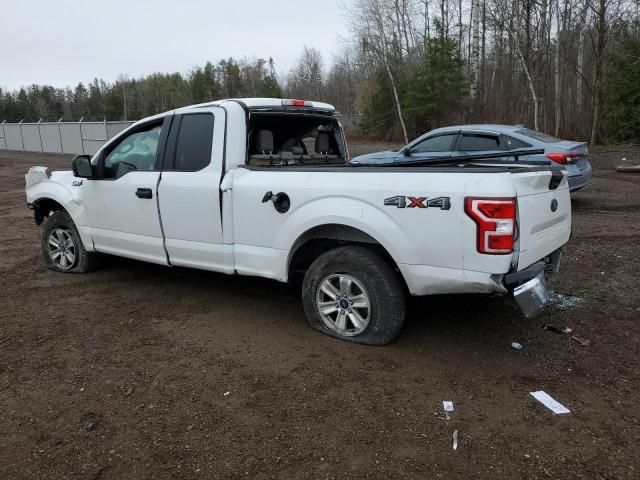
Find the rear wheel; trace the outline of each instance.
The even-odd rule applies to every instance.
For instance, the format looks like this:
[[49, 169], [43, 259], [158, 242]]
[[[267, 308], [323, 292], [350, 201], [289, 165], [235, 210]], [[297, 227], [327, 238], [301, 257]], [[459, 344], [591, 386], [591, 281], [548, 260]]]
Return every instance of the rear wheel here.
[[95, 267], [95, 254], [87, 252], [83, 245], [76, 227], [68, 213], [63, 211], [58, 211], [51, 214], [46, 220], [43, 226], [41, 243], [42, 245], [43, 256], [47, 267], [53, 270], [62, 272], [83, 273], [90, 271]]
[[308, 321], [312, 327], [326, 334], [348, 341], [373, 345], [383, 345], [389, 343], [399, 334], [405, 319], [405, 295], [396, 272], [385, 259], [370, 249], [359, 246], [346, 246], [329, 251], [320, 256], [307, 270], [303, 283], [302, 299]]

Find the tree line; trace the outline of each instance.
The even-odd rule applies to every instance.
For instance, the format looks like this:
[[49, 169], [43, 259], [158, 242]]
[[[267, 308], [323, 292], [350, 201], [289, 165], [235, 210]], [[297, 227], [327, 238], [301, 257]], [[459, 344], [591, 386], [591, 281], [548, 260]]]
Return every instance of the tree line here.
[[186, 74], [154, 74], [136, 80], [123, 76], [111, 84], [97, 79], [90, 84], [63, 89], [36, 85], [13, 92], [0, 92], [0, 119], [29, 121], [67, 119], [135, 119], [184, 105], [231, 97], [258, 96], [316, 99], [332, 103], [344, 114], [361, 114], [360, 135], [371, 138], [405, 141], [431, 129], [455, 123], [519, 123], [560, 137], [586, 140], [592, 143], [615, 142], [640, 142], [640, 0], [352, 0], [345, 13], [350, 24], [340, 52], [329, 59], [328, 68], [320, 51], [306, 46], [290, 72], [277, 76], [273, 59], [227, 59], [197, 67]]
[[203, 67], [197, 66], [187, 73], [156, 73], [137, 79], [121, 75], [113, 84], [97, 78], [87, 85], [79, 83], [73, 88], [56, 88], [45, 85], [34, 85], [11, 92], [0, 90], [0, 120], [33, 122], [44, 121], [113, 120], [137, 120], [151, 115], [187, 105], [206, 102], [222, 98], [245, 97], [282, 97], [282, 90], [278, 82], [273, 59], [237, 60], [230, 58], [221, 60], [216, 65], [208, 61]]

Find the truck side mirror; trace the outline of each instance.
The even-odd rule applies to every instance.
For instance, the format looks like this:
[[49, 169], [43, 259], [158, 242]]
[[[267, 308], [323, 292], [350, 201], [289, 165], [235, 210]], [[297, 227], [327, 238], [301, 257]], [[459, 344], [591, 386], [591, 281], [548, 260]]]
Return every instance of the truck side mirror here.
[[92, 167], [90, 162], [91, 156], [89, 155], [78, 155], [73, 158], [72, 163], [72, 168], [74, 176], [76, 177], [89, 179], [93, 177], [93, 172]]

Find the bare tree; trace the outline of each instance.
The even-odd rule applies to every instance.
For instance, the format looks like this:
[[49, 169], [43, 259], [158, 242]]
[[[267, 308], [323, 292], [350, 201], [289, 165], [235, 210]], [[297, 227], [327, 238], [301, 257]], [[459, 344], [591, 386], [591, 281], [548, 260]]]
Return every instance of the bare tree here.
[[298, 96], [306, 98], [316, 98], [318, 99], [322, 97], [321, 93], [323, 82], [323, 66], [322, 55], [317, 49], [304, 46], [303, 51], [296, 64], [292, 69], [289, 75], [287, 84], [289, 91], [293, 92]]
[[561, 30], [560, 7], [560, 0], [557, 0], [555, 12], [556, 12], [556, 45], [554, 59], [554, 82], [555, 92], [555, 122], [554, 135], [559, 137], [561, 116], [561, 96], [560, 61], [561, 39]]
[[392, 69], [392, 56], [389, 37], [390, 31], [393, 31], [393, 22], [389, 28], [389, 20], [393, 17], [395, 12], [390, 12], [388, 4], [381, 0], [357, 0], [351, 12], [351, 24], [361, 37], [364, 51], [371, 54], [378, 62], [383, 65], [389, 79], [400, 125], [402, 130], [405, 143], [408, 143], [408, 136], [396, 82]]
[[479, 28], [480, 22], [480, 0], [472, 0], [472, 35], [473, 39], [472, 42], [471, 57], [470, 61], [471, 65], [471, 80], [470, 95], [472, 99], [475, 99], [477, 93], [479, 73], [480, 55], [480, 32]]
[[576, 27], [578, 31], [577, 67], [576, 68], [576, 107], [578, 115], [581, 115], [583, 102], [583, 93], [584, 73], [584, 55], [585, 39], [586, 37], [584, 31], [590, 4], [589, 0], [584, 0], [578, 23]]
[[606, 18], [607, 12], [607, 0], [598, 0], [598, 4], [596, 12], [597, 23], [596, 26], [597, 33], [594, 60], [595, 64], [592, 84], [593, 100], [593, 110], [591, 131], [590, 140], [592, 144], [596, 143], [598, 135], [601, 110], [601, 86], [603, 74], [604, 53], [606, 40], [607, 26]]

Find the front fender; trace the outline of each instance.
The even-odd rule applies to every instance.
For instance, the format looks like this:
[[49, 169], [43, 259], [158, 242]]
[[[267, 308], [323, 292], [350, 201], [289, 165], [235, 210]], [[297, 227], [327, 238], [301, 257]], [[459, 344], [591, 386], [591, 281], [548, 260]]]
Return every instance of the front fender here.
[[29, 204], [37, 205], [39, 201], [46, 199], [50, 199], [61, 205], [71, 217], [77, 227], [83, 226], [87, 225], [85, 209], [78, 197], [78, 190], [72, 190], [69, 186], [73, 185], [73, 181], [81, 181], [83, 180], [74, 178], [72, 172], [55, 172], [50, 176], [47, 174], [43, 175], [42, 167], [32, 167], [26, 175], [26, 197]]

